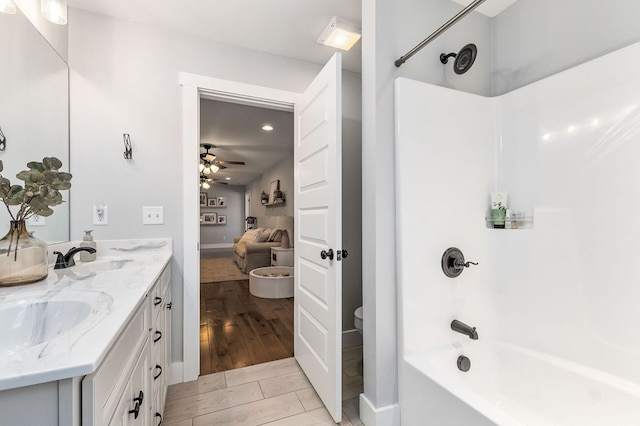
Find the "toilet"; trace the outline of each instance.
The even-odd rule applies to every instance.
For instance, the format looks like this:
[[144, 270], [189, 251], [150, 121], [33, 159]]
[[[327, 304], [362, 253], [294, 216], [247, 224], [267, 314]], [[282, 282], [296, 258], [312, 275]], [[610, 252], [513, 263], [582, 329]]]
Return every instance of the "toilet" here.
[[355, 310], [354, 315], [354, 325], [358, 332], [362, 335], [363, 333], [363, 307], [361, 306]]

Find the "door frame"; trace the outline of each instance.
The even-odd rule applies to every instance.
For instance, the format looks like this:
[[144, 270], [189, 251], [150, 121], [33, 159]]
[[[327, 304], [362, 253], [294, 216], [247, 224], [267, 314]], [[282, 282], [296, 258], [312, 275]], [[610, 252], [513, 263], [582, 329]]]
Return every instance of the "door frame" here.
[[[200, 345], [199, 341], [200, 307], [200, 237], [199, 206], [197, 202], [199, 191], [199, 174], [197, 170], [199, 160], [200, 100], [205, 98], [286, 111], [293, 111], [294, 106], [300, 97], [299, 93], [183, 72], [179, 72], [179, 83], [182, 88], [182, 168], [183, 194], [183, 324], [183, 359], [180, 371], [171, 371], [171, 376], [177, 382], [186, 382], [196, 380], [200, 372]], [[174, 366], [180, 370], [180, 364], [172, 364], [172, 370]]]

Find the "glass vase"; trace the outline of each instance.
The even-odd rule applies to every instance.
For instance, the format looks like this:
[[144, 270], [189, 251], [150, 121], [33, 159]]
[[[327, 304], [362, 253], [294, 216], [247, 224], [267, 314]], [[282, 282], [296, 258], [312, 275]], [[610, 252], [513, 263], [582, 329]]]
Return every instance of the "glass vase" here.
[[42, 280], [48, 276], [48, 250], [47, 243], [31, 236], [27, 231], [24, 219], [19, 221], [11, 221], [9, 232], [0, 241], [0, 286], [10, 286], [26, 284], [36, 282]]

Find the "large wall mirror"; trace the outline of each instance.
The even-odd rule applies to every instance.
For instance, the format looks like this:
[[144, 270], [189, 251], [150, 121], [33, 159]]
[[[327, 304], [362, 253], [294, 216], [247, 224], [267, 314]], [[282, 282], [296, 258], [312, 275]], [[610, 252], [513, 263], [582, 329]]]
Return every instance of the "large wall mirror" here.
[[[63, 163], [63, 171], [69, 171], [69, 77], [68, 66], [23, 13], [19, 10], [13, 15], [0, 13], [0, 111], [0, 127], [6, 139], [6, 145], [0, 155], [4, 165], [3, 175], [14, 184], [23, 184], [15, 176], [20, 171], [25, 169], [28, 161], [41, 161], [43, 157], [58, 157]], [[44, 219], [44, 224], [27, 223], [27, 228], [36, 237], [51, 243], [69, 241], [69, 191], [63, 191], [64, 203], [54, 207], [54, 214]], [[0, 201], [0, 238], [8, 231], [10, 216]]]

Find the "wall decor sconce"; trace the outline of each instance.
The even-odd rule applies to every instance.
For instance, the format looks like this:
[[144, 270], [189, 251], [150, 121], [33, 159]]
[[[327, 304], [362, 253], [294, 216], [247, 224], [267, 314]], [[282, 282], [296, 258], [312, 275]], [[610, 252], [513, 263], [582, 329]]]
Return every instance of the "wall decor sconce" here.
[[41, 13], [43, 17], [54, 24], [63, 25], [67, 25], [67, 0], [41, 0]]
[[124, 153], [124, 158], [128, 160], [132, 159], [132, 147], [130, 137], [130, 135], [125, 133], [123, 136], [125, 150]]
[[0, 151], [5, 151], [6, 149], [6, 138], [0, 126]]

